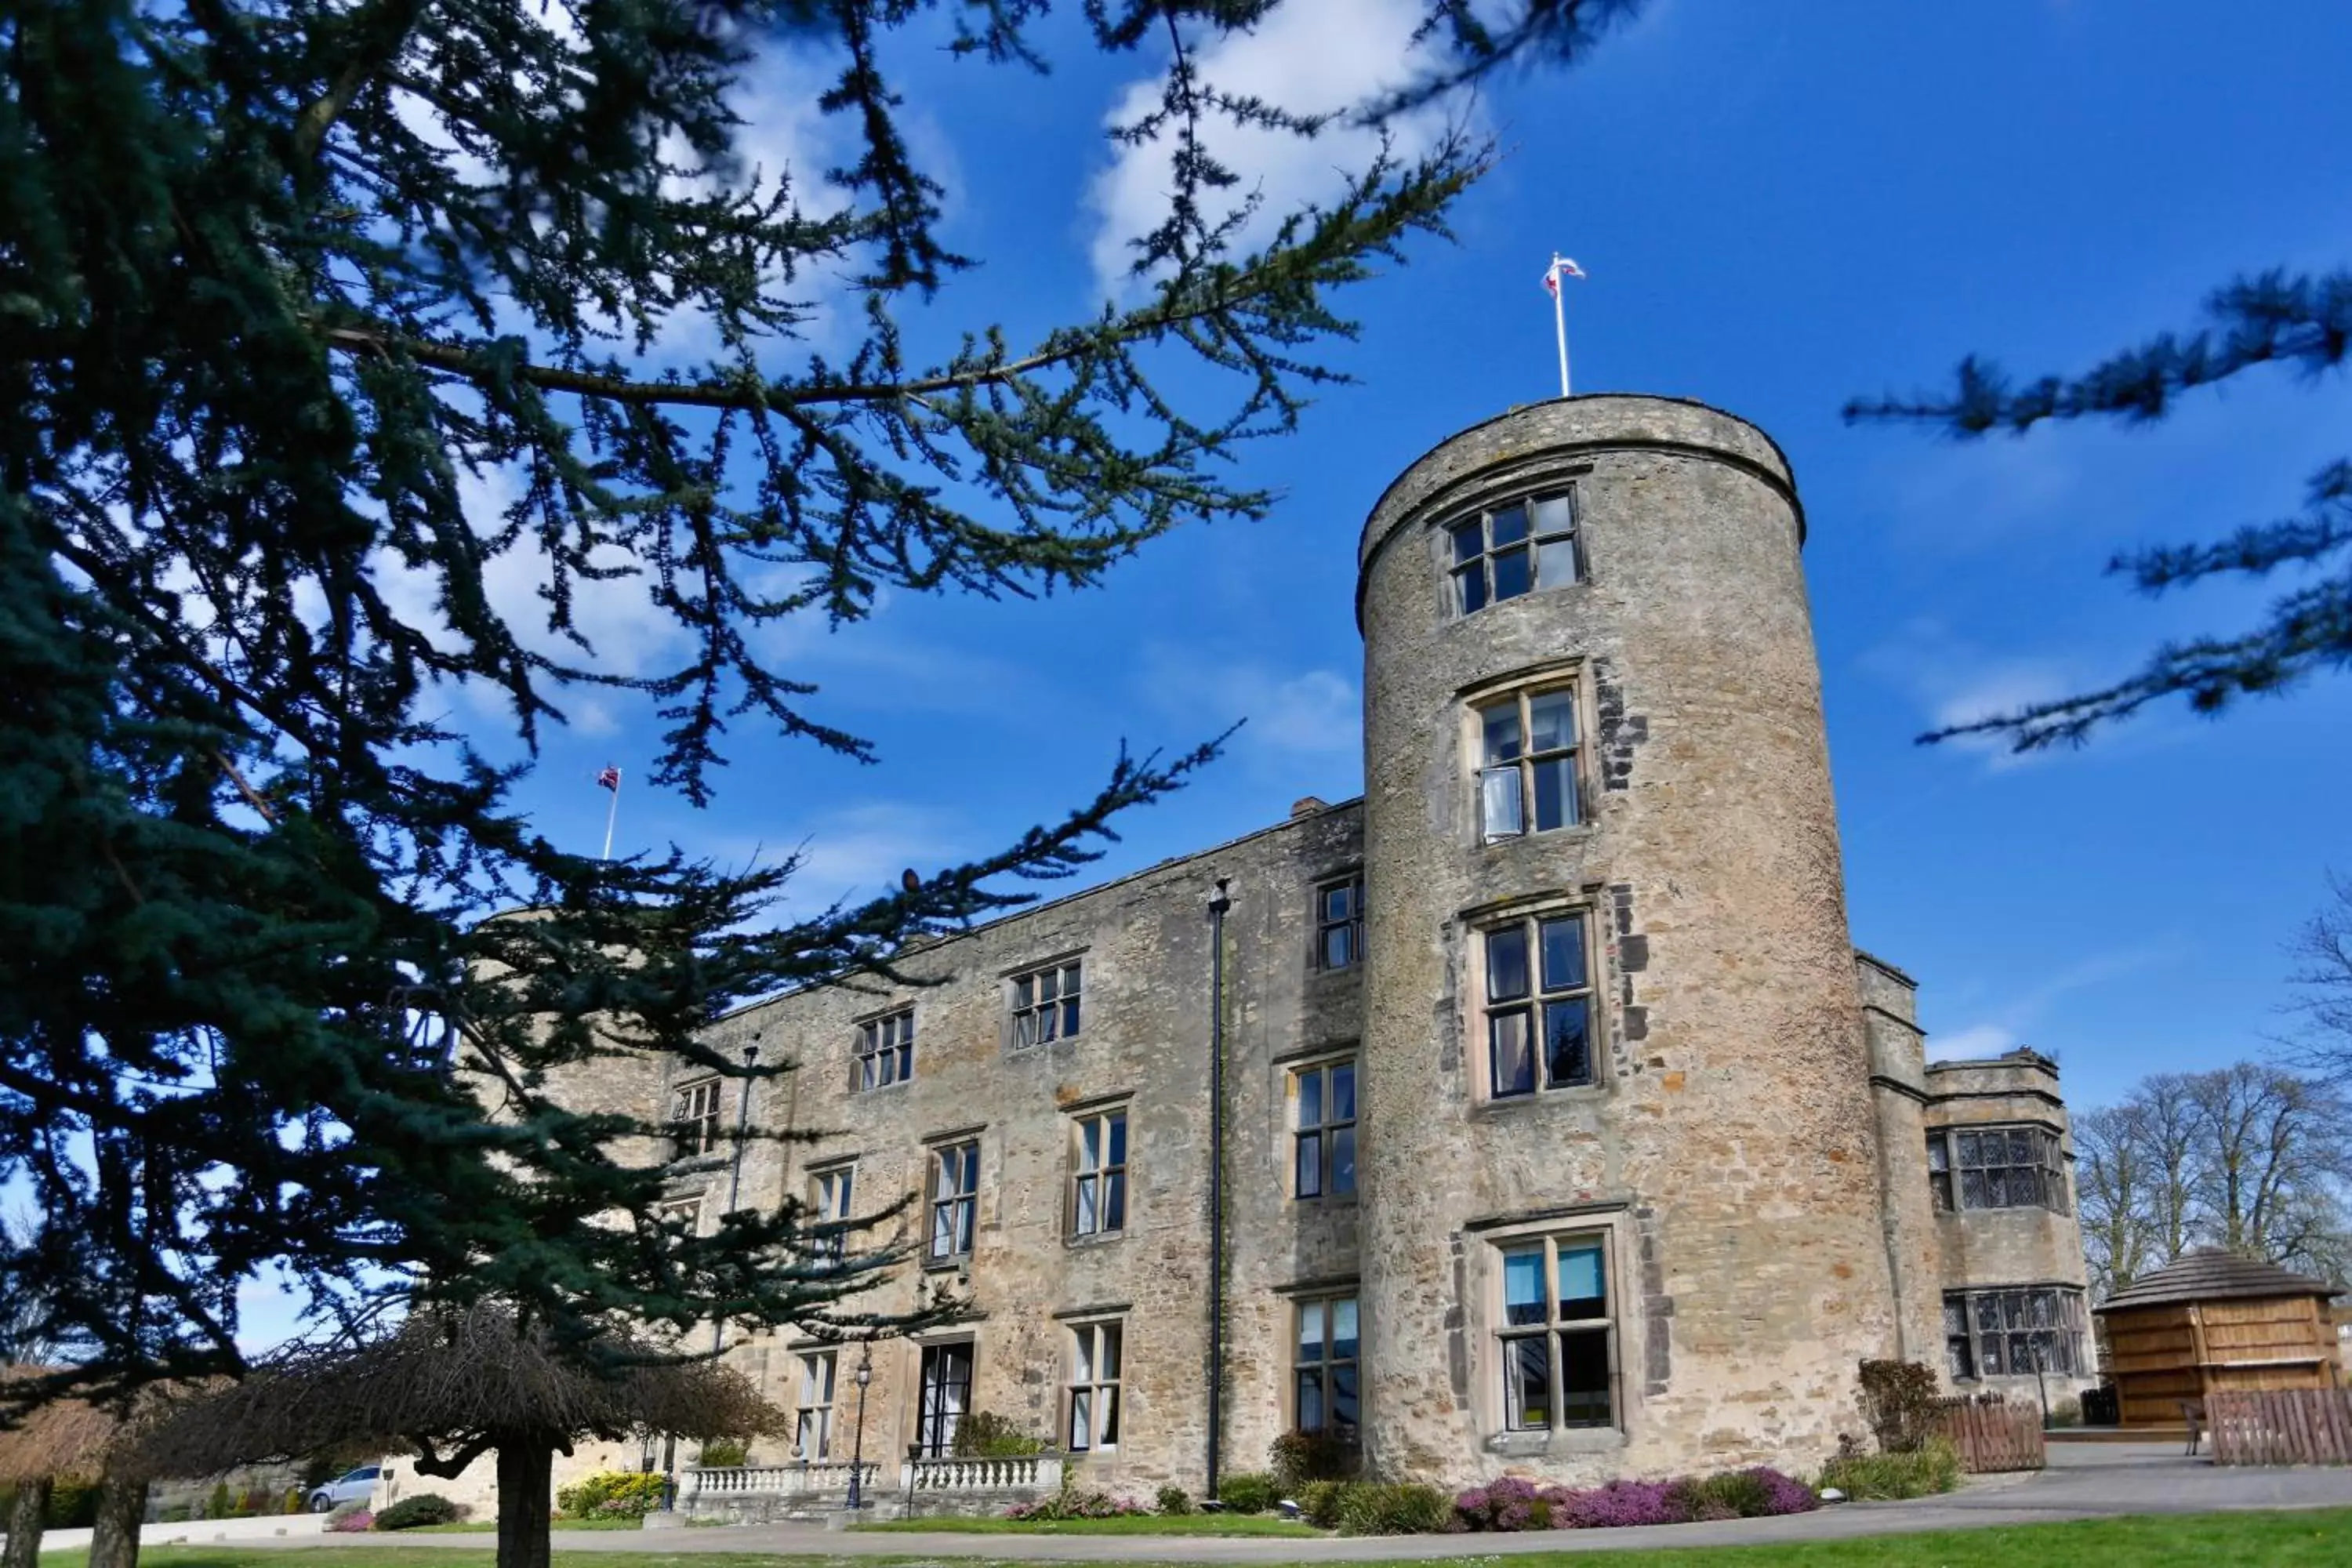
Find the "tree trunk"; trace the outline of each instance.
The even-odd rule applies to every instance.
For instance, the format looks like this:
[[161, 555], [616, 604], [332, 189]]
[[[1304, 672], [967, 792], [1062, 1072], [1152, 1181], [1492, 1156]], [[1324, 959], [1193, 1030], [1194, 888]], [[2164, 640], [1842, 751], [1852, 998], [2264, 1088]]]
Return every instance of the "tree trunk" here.
[[149, 1489], [147, 1482], [110, 1476], [102, 1483], [88, 1561], [88, 1568], [136, 1568], [140, 1540]]
[[551, 1549], [551, 1472], [554, 1444], [543, 1436], [503, 1432], [497, 1442], [498, 1524], [498, 1568], [549, 1568]]
[[18, 1484], [6, 1524], [7, 1536], [5, 1555], [0, 1555], [0, 1568], [38, 1568], [38, 1558], [46, 1512], [54, 1488], [51, 1479], [45, 1478]]

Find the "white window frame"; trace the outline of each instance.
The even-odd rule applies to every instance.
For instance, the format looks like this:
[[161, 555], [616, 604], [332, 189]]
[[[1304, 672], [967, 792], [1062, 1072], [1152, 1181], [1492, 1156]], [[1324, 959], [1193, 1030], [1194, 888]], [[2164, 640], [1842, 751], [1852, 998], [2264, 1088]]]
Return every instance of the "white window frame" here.
[[[1617, 1301], [1620, 1293], [1617, 1237], [1613, 1227], [1604, 1226], [1523, 1234], [1494, 1238], [1494, 1283], [1488, 1335], [1495, 1347], [1497, 1389], [1496, 1425], [1504, 1432], [1623, 1431], [1625, 1421], [1622, 1373], [1623, 1347]], [[1597, 1338], [1602, 1342], [1607, 1413], [1602, 1420], [1567, 1419], [1564, 1340]], [[1559, 1258], [1563, 1252], [1599, 1252], [1601, 1270], [1601, 1296], [1574, 1298], [1580, 1305], [1598, 1300], [1600, 1311], [1568, 1312], [1560, 1292]], [[1516, 1323], [1509, 1321], [1510, 1258], [1535, 1252], [1542, 1273], [1542, 1318]], [[1515, 1386], [1517, 1358], [1512, 1347], [1521, 1342], [1539, 1342], [1544, 1346], [1547, 1384], [1542, 1420], [1528, 1419], [1522, 1390]]]
[[[1289, 1178], [1292, 1197], [1299, 1202], [1353, 1199], [1357, 1191], [1354, 1170], [1360, 1135], [1359, 1128], [1361, 1067], [1359, 1054], [1353, 1051], [1291, 1064], [1289, 1075], [1291, 1154]], [[1334, 1115], [1334, 1072], [1343, 1068], [1349, 1074], [1350, 1114], [1343, 1119]], [[1344, 1192], [1338, 1189], [1334, 1177], [1339, 1166], [1333, 1150], [1343, 1133], [1350, 1150], [1349, 1184]], [[1308, 1122], [1306, 1087], [1308, 1075], [1317, 1075], [1318, 1120]], [[1315, 1179], [1312, 1191], [1306, 1178], [1312, 1140]]]
[[[1439, 528], [1448, 579], [1448, 604], [1454, 618], [1468, 616], [1502, 602], [1585, 580], [1580, 487], [1573, 479], [1536, 488], [1453, 519]], [[1524, 580], [1506, 563], [1515, 556], [1524, 563]], [[1509, 581], [1522, 584], [1508, 593], [1498, 592]]]
[[714, 1074], [680, 1083], [673, 1089], [671, 1124], [675, 1158], [688, 1158], [709, 1152], [722, 1141], [723, 1079]]
[[854, 1215], [856, 1163], [854, 1159], [831, 1163], [809, 1170], [810, 1206], [817, 1241], [812, 1251], [820, 1258], [838, 1264], [845, 1253], [847, 1223]]
[[1071, 1324], [1069, 1367], [1065, 1385], [1063, 1433], [1068, 1453], [1115, 1453], [1118, 1447], [1124, 1415], [1122, 1391], [1126, 1355], [1123, 1317], [1085, 1321]]
[[1062, 958], [1011, 976], [1006, 980], [1010, 1045], [1014, 1050], [1076, 1037], [1083, 1026], [1084, 956]]
[[911, 1080], [914, 1074], [915, 1008], [909, 1005], [860, 1022], [851, 1079], [854, 1092], [867, 1092]]
[[[797, 1459], [811, 1464], [829, 1459], [835, 1411], [838, 1367], [838, 1350], [825, 1348], [796, 1352], [801, 1377], [799, 1399], [795, 1408], [794, 1453]], [[809, 1442], [813, 1425], [815, 1440], [814, 1452]]]
[[[1483, 1067], [1482, 1097], [1490, 1101], [1524, 1100], [1556, 1091], [1591, 1089], [1600, 1083], [1601, 1004], [1593, 910], [1588, 906], [1562, 906], [1520, 910], [1506, 917], [1482, 921], [1474, 928], [1473, 955], [1475, 970], [1477, 1052]], [[1555, 1076], [1549, 1045], [1552, 1008], [1581, 1009], [1583, 1020], [1583, 1076]], [[1524, 1018], [1522, 1048], [1528, 1063], [1528, 1086], [1504, 1086], [1504, 1060], [1497, 1049], [1500, 1020], [1515, 1016]], [[1523, 944], [1524, 991], [1498, 995], [1496, 938], [1515, 931]], [[1554, 976], [1545, 940], [1547, 926], [1569, 922], [1576, 926], [1573, 951], [1580, 967], [1576, 977]]]
[[[926, 1145], [929, 1163], [928, 1223], [926, 1230], [926, 1258], [933, 1264], [945, 1263], [971, 1257], [976, 1245], [977, 1208], [981, 1152], [977, 1136]], [[949, 1247], [940, 1247], [942, 1220], [947, 1223]]]
[[[1129, 1166], [1134, 1153], [1132, 1120], [1129, 1104], [1099, 1106], [1074, 1114], [1070, 1120], [1070, 1184], [1067, 1196], [1068, 1235], [1074, 1239], [1106, 1239], [1125, 1234], [1130, 1193]], [[1094, 1138], [1090, 1156], [1088, 1136], [1091, 1129]]]

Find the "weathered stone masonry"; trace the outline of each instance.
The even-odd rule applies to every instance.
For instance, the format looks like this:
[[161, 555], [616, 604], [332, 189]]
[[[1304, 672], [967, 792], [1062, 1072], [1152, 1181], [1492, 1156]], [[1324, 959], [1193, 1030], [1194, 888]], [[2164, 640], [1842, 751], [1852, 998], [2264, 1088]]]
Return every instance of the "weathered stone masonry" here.
[[[1208, 1443], [1209, 896], [1227, 879], [1225, 1468], [1258, 1468], [1277, 1433], [1349, 1405], [1368, 1463], [1382, 1474], [1457, 1484], [1508, 1472], [1575, 1481], [1760, 1462], [1811, 1467], [1855, 1427], [1854, 1363], [1895, 1352], [1945, 1365], [1957, 1293], [1982, 1285], [2081, 1291], [2082, 1252], [2061, 1170], [2055, 1202], [1938, 1209], [1927, 1163], [1930, 1136], [1979, 1124], [2036, 1130], [2071, 1162], [2053, 1068], [2038, 1057], [1927, 1065], [1907, 976], [1852, 947], [1801, 552], [1804, 522], [1786, 458], [1757, 428], [1696, 404], [1591, 396], [1518, 409], [1441, 443], [1389, 488], [1364, 529], [1358, 606], [1366, 647], [1365, 799], [1335, 806], [1307, 800], [1276, 826], [938, 943], [910, 962], [934, 985], [788, 995], [729, 1018], [712, 1044], [792, 1058], [800, 1069], [761, 1090], [751, 1119], [808, 1136], [747, 1152], [743, 1202], [811, 1198], [818, 1173], [853, 1166], [856, 1213], [903, 1199], [919, 1244], [942, 1146], [977, 1145], [976, 1224], [970, 1254], [908, 1269], [876, 1293], [892, 1310], [944, 1283], [972, 1308], [951, 1327], [875, 1346], [863, 1448], [890, 1464], [943, 1429], [922, 1419], [924, 1366], [970, 1369], [953, 1402], [1004, 1415], [1060, 1447], [1074, 1439], [1080, 1349], [1118, 1328], [1117, 1443], [1102, 1443], [1105, 1375], [1092, 1375], [1082, 1478], [1127, 1490], [1201, 1483]], [[1574, 821], [1541, 831], [1496, 833], [1506, 794], [1536, 823], [1542, 765], [1490, 763], [1486, 715], [1523, 699], [1525, 756], [1554, 742], [1572, 709]], [[1083, 1121], [1125, 1115], [1125, 1215], [1116, 1232], [1076, 1235]], [[1022, 1045], [1012, 1020], [1017, 975], [1049, 964], [1081, 974], [1077, 1032]], [[1576, 571], [1551, 547], [1533, 591], [1517, 593], [1509, 508], [1543, 496], [1552, 528], [1574, 508]], [[912, 1007], [912, 1077], [880, 1088], [853, 1086], [861, 1025]], [[1340, 1185], [1334, 1061], [1354, 1070], [1353, 1192], [1300, 1195], [1300, 1132], [1318, 1132], [1311, 1185]], [[783, 1405], [801, 1404], [803, 1342], [783, 1331], [735, 1349]], [[1491, 602], [1465, 609], [1454, 530], [1487, 512], [1494, 555]], [[1331, 966], [1318, 890], [1361, 878], [1363, 940]], [[678, 1194], [719, 1207], [728, 1160], [708, 1155], [676, 1166]], [[854, 1438], [853, 1349], [835, 1371], [830, 1457], [846, 1458]], [[1300, 1402], [1300, 1332], [1314, 1331], [1317, 1372]], [[1517, 1053], [1521, 1016], [1540, 1049], [1531, 1070]]]

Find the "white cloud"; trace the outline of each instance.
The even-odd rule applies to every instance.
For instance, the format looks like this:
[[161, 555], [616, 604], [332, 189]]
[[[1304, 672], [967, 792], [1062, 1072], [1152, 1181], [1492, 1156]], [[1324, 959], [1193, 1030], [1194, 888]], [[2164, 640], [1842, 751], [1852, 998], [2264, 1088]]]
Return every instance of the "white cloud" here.
[[1244, 746], [1304, 757], [1354, 755], [1361, 750], [1361, 701], [1354, 680], [1324, 668], [1287, 674], [1255, 661], [1210, 665], [1191, 655], [1162, 645], [1147, 654], [1146, 677], [1153, 701], [1179, 720], [1222, 728], [1237, 721], [1248, 721], [1239, 740]]
[[855, 902], [893, 891], [907, 868], [927, 874], [970, 854], [970, 831], [957, 813], [942, 808], [897, 802], [878, 801], [835, 811], [819, 819], [798, 846], [783, 847], [740, 842], [721, 851], [719, 858], [741, 863], [773, 864], [796, 847], [802, 862], [785, 889], [779, 912], [787, 917], [811, 915], [838, 901]]
[[1999, 1056], [2018, 1047], [2021, 1042], [2014, 1031], [2001, 1025], [1979, 1024], [1950, 1034], [1930, 1037], [1926, 1055], [1932, 1060], [1980, 1058]]
[[1956, 1030], [1931, 1032], [1925, 1053], [1931, 1061], [1996, 1056], [2027, 1042], [2027, 1034], [2060, 998], [2123, 979], [2178, 957], [2177, 942], [2164, 941], [2094, 953], [2047, 976], [2039, 983], [2010, 994], [2001, 1005]]
[[[1226, 93], [1255, 96], [1297, 113], [1341, 111], [1414, 79], [1420, 60], [1412, 37], [1424, 9], [1418, 0], [1287, 0], [1250, 32], [1222, 37], [1198, 51], [1197, 63], [1203, 79]], [[1297, 205], [1333, 194], [1348, 174], [1369, 165], [1379, 149], [1377, 132], [1337, 122], [1312, 140], [1218, 121], [1203, 126], [1203, 139], [1210, 152], [1241, 177], [1228, 195], [1227, 212], [1255, 192], [1265, 201], [1249, 237], [1257, 238]], [[1129, 241], [1159, 226], [1167, 214], [1172, 180], [1166, 135], [1153, 143], [1118, 146], [1094, 182], [1087, 201], [1097, 223], [1088, 248], [1098, 283], [1114, 295], [1129, 287]], [[1401, 117], [1391, 127], [1396, 156], [1410, 159], [1429, 151], [1442, 133], [1448, 110], [1441, 106]], [[1157, 75], [1125, 87], [1108, 117], [1111, 123], [1129, 122], [1157, 105], [1164, 79]]]
[[[1905, 625], [1896, 636], [1863, 655], [1862, 667], [1917, 702], [1926, 728], [1942, 730], [2010, 713], [2085, 689], [2085, 676], [2056, 658], [1994, 654], [1931, 618], [1918, 618]], [[1946, 743], [1951, 750], [1982, 759], [1987, 771], [2000, 772], [2054, 758], [2058, 752], [2016, 752], [2003, 735], [1960, 736]]]

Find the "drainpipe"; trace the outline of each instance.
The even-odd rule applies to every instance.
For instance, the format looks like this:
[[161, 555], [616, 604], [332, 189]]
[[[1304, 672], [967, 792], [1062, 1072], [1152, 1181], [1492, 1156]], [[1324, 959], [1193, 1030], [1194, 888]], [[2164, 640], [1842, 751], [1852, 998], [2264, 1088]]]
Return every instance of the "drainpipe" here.
[[1208, 1407], [1207, 1414], [1206, 1499], [1215, 1500], [1219, 1482], [1223, 1365], [1223, 933], [1224, 917], [1231, 906], [1227, 879], [1219, 878], [1208, 905], [1212, 930], [1211, 1110], [1210, 1238]]

